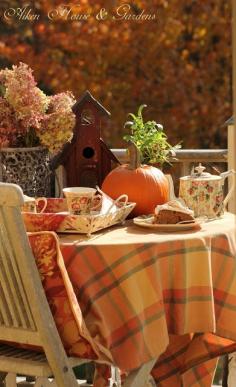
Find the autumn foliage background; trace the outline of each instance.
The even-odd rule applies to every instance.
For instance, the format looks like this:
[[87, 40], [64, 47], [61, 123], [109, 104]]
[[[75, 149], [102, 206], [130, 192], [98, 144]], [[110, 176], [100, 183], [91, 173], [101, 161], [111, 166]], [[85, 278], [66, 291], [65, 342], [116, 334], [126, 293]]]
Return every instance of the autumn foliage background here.
[[[110, 148], [125, 146], [122, 138], [125, 131], [123, 126], [129, 112], [136, 112], [139, 105], [143, 103], [149, 105], [143, 116], [163, 124], [170, 141], [174, 143], [181, 141], [184, 148], [226, 148], [226, 129], [221, 126], [232, 114], [231, 77], [231, 0], [197, 0], [89, 1], [85, 0], [68, 2], [43, 0], [39, 1], [2, 1], [0, 5], [0, 69], [22, 61], [32, 67], [40, 88], [49, 94], [67, 90], [71, 90], [77, 98], [87, 89], [112, 113], [111, 122], [103, 126], [103, 135]], [[138, 14], [143, 10], [149, 14], [156, 14], [156, 21], [136, 21], [114, 20], [110, 17], [106, 20], [98, 21], [95, 16], [103, 6], [112, 15], [120, 4], [130, 4], [132, 14]], [[72, 7], [72, 12], [92, 15], [88, 21], [74, 21], [61, 18], [49, 19], [47, 13], [63, 4]], [[24, 21], [13, 17], [6, 19], [3, 12], [10, 8], [21, 8], [26, 6], [31, 7], [34, 13], [40, 14], [40, 21]]]

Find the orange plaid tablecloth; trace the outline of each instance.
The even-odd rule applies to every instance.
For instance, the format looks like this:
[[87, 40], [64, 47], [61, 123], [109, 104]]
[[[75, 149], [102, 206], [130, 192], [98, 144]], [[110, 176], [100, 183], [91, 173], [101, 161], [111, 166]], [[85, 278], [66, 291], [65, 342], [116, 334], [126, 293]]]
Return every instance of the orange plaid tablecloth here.
[[[209, 386], [216, 361], [205, 362], [222, 354], [236, 350], [236, 251], [235, 218], [232, 214], [225, 214], [224, 218], [203, 224], [201, 230], [195, 231], [171, 233], [160, 233], [147, 229], [137, 227], [130, 221], [123, 226], [109, 229], [94, 235], [89, 239], [78, 234], [60, 236], [60, 245], [66, 267], [82, 311], [86, 325], [96, 345], [109, 351], [111, 359], [124, 371], [129, 371], [154, 358], [158, 359], [152, 373], [158, 387], [163, 386]], [[193, 367], [204, 362], [201, 366]]]

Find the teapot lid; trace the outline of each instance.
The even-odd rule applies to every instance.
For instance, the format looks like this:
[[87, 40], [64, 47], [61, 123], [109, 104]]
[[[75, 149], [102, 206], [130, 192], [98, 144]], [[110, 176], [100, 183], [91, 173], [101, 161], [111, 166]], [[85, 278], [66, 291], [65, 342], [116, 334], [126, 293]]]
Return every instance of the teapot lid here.
[[[181, 177], [180, 179], [187, 180], [191, 179], [192, 180], [218, 180], [222, 179], [222, 177], [217, 175], [213, 175], [207, 172], [203, 172], [206, 168], [200, 163], [199, 164], [197, 167], [193, 167], [191, 171], [191, 174], [188, 176]], [[195, 171], [196, 169], [196, 173]]]

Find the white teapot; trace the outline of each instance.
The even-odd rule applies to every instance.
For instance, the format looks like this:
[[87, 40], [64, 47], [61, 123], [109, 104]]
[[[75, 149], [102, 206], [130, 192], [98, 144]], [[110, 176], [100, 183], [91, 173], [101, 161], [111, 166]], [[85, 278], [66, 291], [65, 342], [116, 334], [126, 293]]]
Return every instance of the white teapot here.
[[[193, 210], [196, 217], [202, 216], [206, 216], [209, 218], [215, 218], [222, 215], [229, 200], [233, 193], [235, 186], [235, 170], [230, 170], [219, 175], [214, 175], [204, 172], [205, 168], [200, 163], [198, 167], [193, 168], [190, 176], [181, 177], [180, 180], [179, 196], [183, 199], [186, 205]], [[230, 185], [228, 193], [224, 199], [224, 182], [226, 177], [231, 177]]]

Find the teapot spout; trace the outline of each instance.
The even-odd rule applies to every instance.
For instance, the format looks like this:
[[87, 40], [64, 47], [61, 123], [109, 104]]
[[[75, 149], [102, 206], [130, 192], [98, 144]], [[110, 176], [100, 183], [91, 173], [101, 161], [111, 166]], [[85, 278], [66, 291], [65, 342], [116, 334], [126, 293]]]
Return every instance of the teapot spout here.
[[234, 174], [236, 174], [236, 171], [232, 169], [225, 172], [223, 172], [219, 175], [224, 179]]
[[168, 181], [169, 187], [169, 196], [168, 201], [170, 201], [174, 200], [178, 201], [185, 206], [186, 206], [186, 205], [185, 201], [181, 198], [177, 198], [175, 194], [174, 187], [174, 185], [172, 177], [170, 174], [165, 174], [166, 177]]

